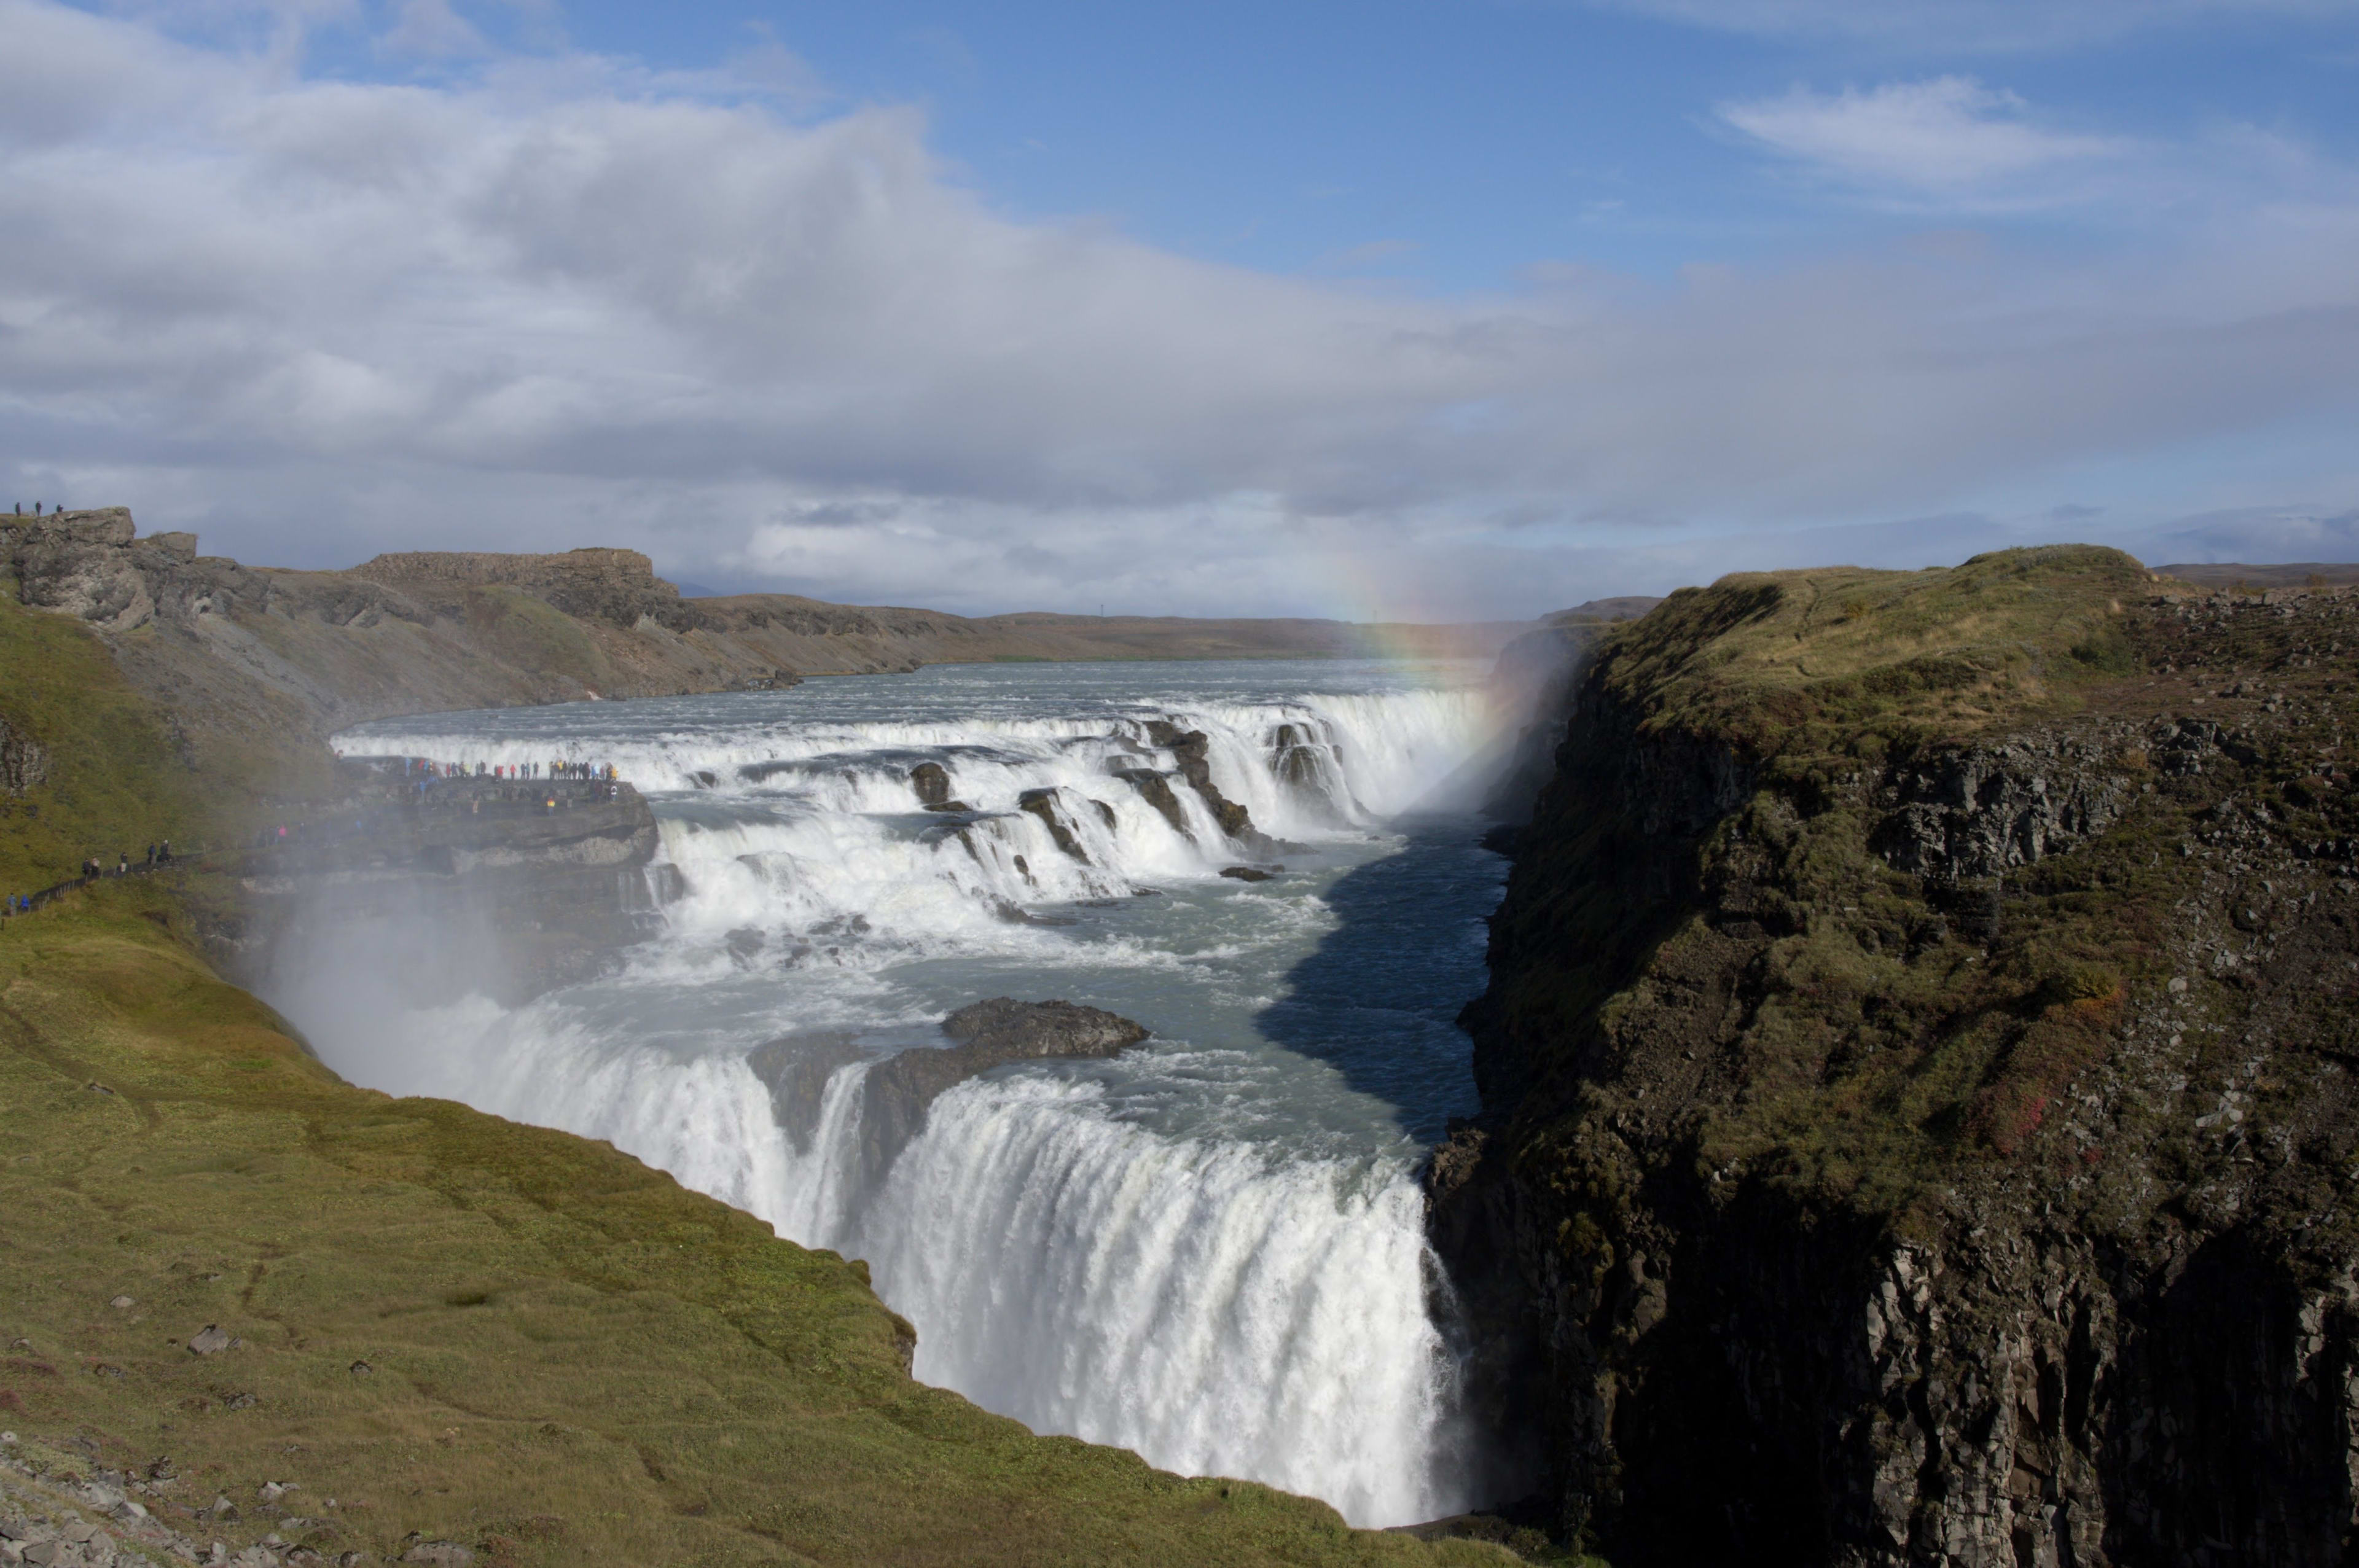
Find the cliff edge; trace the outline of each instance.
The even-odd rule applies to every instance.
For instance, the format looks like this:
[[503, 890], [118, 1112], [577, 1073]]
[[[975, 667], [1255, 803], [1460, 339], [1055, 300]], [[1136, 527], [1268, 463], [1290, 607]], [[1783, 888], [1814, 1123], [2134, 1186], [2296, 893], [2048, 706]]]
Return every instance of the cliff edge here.
[[2359, 1061], [2359, 815], [2352, 735], [2359, 598], [2340, 588], [2209, 595], [2105, 549], [2062, 547], [1986, 555], [1949, 571], [1746, 574], [1686, 591], [1604, 636], [1570, 693], [1565, 734], [1493, 925], [1491, 989], [1469, 1011], [1485, 1111], [1436, 1154], [1432, 1227], [1483, 1338], [1494, 1399], [1533, 1438], [1557, 1528], [1623, 1564], [2339, 1564], [2352, 1550], [2359, 1452], [2359, 1120], [2350, 1076]]

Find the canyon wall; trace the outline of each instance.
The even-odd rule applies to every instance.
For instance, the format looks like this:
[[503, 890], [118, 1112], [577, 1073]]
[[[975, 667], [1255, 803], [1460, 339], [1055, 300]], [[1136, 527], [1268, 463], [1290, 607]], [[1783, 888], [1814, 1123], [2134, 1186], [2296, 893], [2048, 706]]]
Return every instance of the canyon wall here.
[[1432, 1165], [1433, 1234], [1456, 1272], [1496, 1406], [1539, 1447], [1556, 1528], [1623, 1564], [2333, 1564], [2351, 1552], [2359, 1443], [2359, 1115], [2350, 1076], [2359, 1063], [2359, 899], [2350, 738], [2359, 602], [2342, 589], [2210, 598], [2106, 550], [2057, 549], [1985, 556], [1947, 573], [1814, 572], [1729, 578], [1605, 636], [1569, 697], [1566, 735], [1493, 926], [1491, 989], [1470, 1011], [1484, 1115], [1458, 1128]]

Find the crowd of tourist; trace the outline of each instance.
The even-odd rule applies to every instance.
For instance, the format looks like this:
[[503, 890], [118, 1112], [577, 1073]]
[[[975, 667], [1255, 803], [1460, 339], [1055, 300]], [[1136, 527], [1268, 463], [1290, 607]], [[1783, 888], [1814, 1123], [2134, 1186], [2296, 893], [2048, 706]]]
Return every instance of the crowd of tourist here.
[[602, 764], [569, 760], [518, 764], [465, 763], [445, 763], [421, 758], [403, 758], [404, 776], [419, 780], [489, 778], [507, 781], [616, 782], [620, 776], [618, 769], [612, 763]]

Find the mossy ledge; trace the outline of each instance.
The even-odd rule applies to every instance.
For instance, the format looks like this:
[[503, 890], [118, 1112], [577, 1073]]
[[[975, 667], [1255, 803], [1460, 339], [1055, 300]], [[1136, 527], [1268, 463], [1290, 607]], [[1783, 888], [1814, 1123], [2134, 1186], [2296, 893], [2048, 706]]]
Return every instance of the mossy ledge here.
[[[862, 1265], [800, 1247], [604, 1144], [507, 1122], [446, 1101], [391, 1098], [337, 1080], [267, 1008], [209, 970], [192, 939], [234, 902], [225, 876], [195, 866], [89, 886], [0, 925], [0, 1426], [16, 1434], [0, 1461], [61, 1484], [100, 1477], [187, 1538], [244, 1549], [276, 1535], [262, 1562], [474, 1561], [482, 1564], [1477, 1563], [1510, 1561], [1495, 1544], [1352, 1530], [1324, 1504], [1233, 1480], [1175, 1477], [1125, 1452], [1035, 1433], [908, 1377], [911, 1331], [874, 1297]], [[80, 860], [168, 838], [184, 849], [252, 813], [251, 777], [176, 741], [179, 717], [133, 690], [93, 631], [0, 592], [0, 726], [16, 762], [0, 786], [0, 891], [27, 892], [69, 875]]]
[[1492, 989], [1470, 1010], [1485, 1111], [1435, 1157], [1432, 1228], [1484, 1329], [1495, 1396], [1545, 1455], [1549, 1506], [1563, 1534], [1627, 1564], [2338, 1564], [2353, 1551], [2359, 1323], [2353, 1000], [2359, 995], [2359, 805], [2352, 792], [2359, 600], [2340, 588], [2209, 595], [2105, 549], [2006, 551], [1919, 574], [1844, 569], [1731, 577], [1605, 634], [1571, 695], [1567, 730], [1492, 929]]

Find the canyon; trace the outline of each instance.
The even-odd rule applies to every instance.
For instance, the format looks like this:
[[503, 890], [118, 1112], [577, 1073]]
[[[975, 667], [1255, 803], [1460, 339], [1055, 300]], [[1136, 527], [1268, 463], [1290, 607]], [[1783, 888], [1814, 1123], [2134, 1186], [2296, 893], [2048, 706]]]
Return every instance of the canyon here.
[[[1757, 1562], [1848, 1567], [2342, 1563], [2359, 1516], [2359, 1110], [2351, 1083], [2359, 968], [2359, 761], [2351, 749], [2359, 608], [2349, 568], [2147, 568], [2093, 546], [2005, 551], [1946, 569], [1744, 574], [1662, 600], [1606, 600], [1531, 625], [1386, 631], [1386, 646], [1488, 659], [1529, 713], [1492, 784], [1508, 884], [1488, 930], [1488, 989], [1465, 1010], [1481, 1110], [1452, 1123], [1420, 1175], [1473, 1405], [1538, 1494], [1408, 1532], [1349, 1531], [1323, 1507], [1240, 1483], [1186, 1481], [1016, 1426], [908, 1380], [912, 1332], [834, 1252], [799, 1249], [607, 1146], [336, 1082], [280, 1020], [212, 977], [250, 980], [340, 898], [354, 919], [487, 897], [512, 1003], [591, 976], [654, 917], [656, 819], [636, 789], [449, 779], [431, 791], [325, 746], [338, 730], [432, 709], [787, 687], [807, 676], [959, 662], [1365, 654], [1373, 633], [1332, 624], [953, 616], [769, 597], [684, 600], [635, 554], [385, 556], [345, 573], [271, 572], [198, 556], [188, 535], [137, 536], [125, 513], [0, 520], [11, 685], [0, 693], [0, 853], [20, 884], [60, 871], [78, 844], [167, 836], [218, 855], [176, 885], [103, 884], [5, 934], [9, 1094], [44, 1130], [15, 1145], [13, 1245], [44, 1283], [11, 1298], [5, 1421], [47, 1422], [42, 1474], [118, 1489], [135, 1449], [203, 1451], [250, 1483], [293, 1441], [402, 1528], [533, 1563], [605, 1539], [725, 1561], [1137, 1560]], [[658, 1294], [683, 1345], [731, 1370], [749, 1450], [799, 1449], [820, 1408], [913, 1490], [815, 1465], [784, 1501], [652, 1394], [614, 1417], [537, 1350], [518, 1391], [460, 1398], [467, 1357], [516, 1353], [512, 1329], [473, 1307], [574, 1287]], [[315, 1339], [356, 1364], [408, 1366], [396, 1425], [449, 1427], [519, 1462], [534, 1444], [623, 1444], [628, 1464], [579, 1458], [631, 1520], [601, 1537], [557, 1469], [540, 1483], [573, 1544], [532, 1536], [534, 1509], [440, 1478], [387, 1508], [397, 1454], [348, 1424], [302, 1355]], [[1172, 716], [1123, 742], [1155, 764], [1102, 773], [1190, 844], [1276, 852], [1207, 736]], [[177, 1313], [300, 1325], [256, 1345], [250, 1390], [203, 1380], [90, 1306], [136, 1273]], [[1078, 794], [1048, 790], [994, 808], [1006, 833], [1044, 836], [1010, 893], [1110, 877], [1105, 831]], [[860, 1158], [882, 1172], [969, 1066], [1018, 1060], [972, 1031], [953, 1048], [894, 1056]], [[350, 1244], [470, 1349], [438, 1371], [329, 1260]], [[851, 1051], [833, 1038], [789, 1036], [757, 1059], [790, 1136]], [[936, 842], [975, 827], [973, 778], [929, 762], [895, 775]], [[630, 1211], [713, 1250], [673, 1289], [631, 1238]], [[1272, 730], [1269, 788], [1304, 783], [1333, 740]], [[290, 1202], [272, 1139], [334, 1203], [266, 1243]], [[901, 1532], [879, 1524], [939, 1488], [1022, 1527], [1006, 1540], [937, 1500]], [[591, 1365], [628, 1364], [636, 1341], [564, 1306]], [[162, 1127], [179, 1152], [172, 1196], [140, 1180]], [[230, 1431], [223, 1392], [263, 1394], [273, 1423]], [[1127, 1050], [1138, 1027], [1098, 1014], [1083, 1056]], [[101, 1232], [133, 1212], [139, 1241], [118, 1260]], [[728, 933], [745, 964], [779, 945]]]

